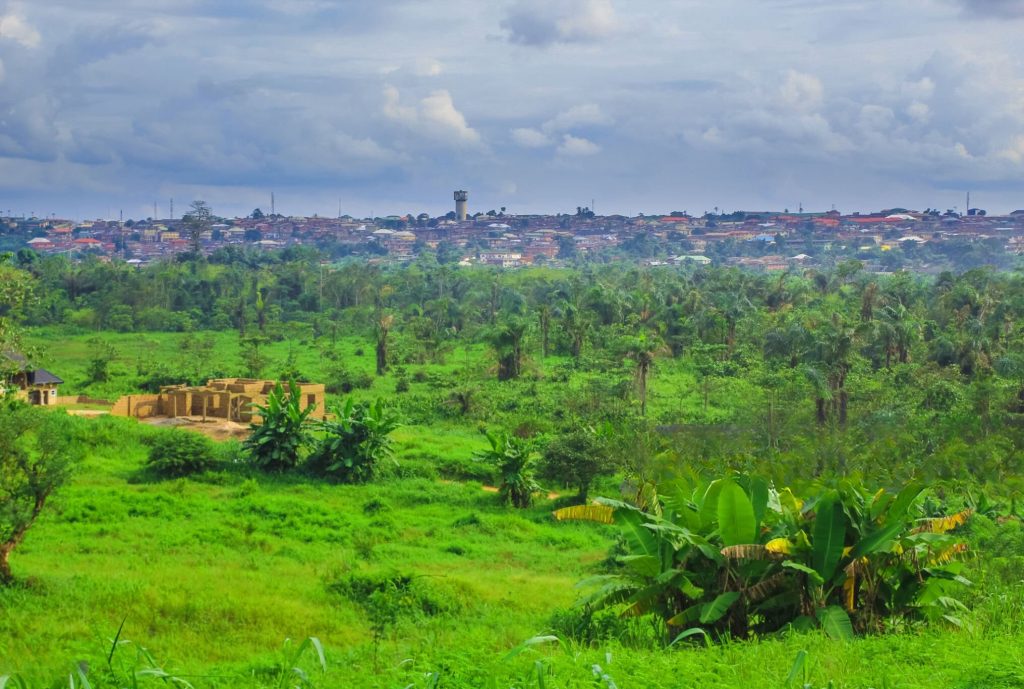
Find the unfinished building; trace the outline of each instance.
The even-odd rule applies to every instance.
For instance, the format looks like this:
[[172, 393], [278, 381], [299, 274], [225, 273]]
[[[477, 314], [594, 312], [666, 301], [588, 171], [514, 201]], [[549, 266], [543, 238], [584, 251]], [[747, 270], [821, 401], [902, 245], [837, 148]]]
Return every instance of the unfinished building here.
[[[138, 418], [165, 417], [173, 418], [182, 417], [203, 421], [215, 419], [244, 423], [259, 422], [256, 406], [266, 404], [268, 396], [277, 384], [276, 381], [235, 378], [209, 380], [205, 386], [194, 386], [180, 385], [162, 387], [159, 394], [122, 396], [114, 405], [111, 411], [112, 415]], [[302, 408], [315, 407], [310, 418], [323, 419], [325, 414], [325, 389], [323, 384], [296, 383], [295, 387], [301, 399]]]

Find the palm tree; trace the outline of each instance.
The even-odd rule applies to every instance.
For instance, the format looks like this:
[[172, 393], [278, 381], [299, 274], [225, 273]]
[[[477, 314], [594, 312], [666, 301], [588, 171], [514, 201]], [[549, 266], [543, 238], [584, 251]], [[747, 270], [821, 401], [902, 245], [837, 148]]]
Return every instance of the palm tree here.
[[854, 342], [854, 331], [844, 325], [838, 316], [834, 316], [832, 324], [821, 331], [809, 352], [811, 363], [805, 371], [815, 391], [816, 414], [819, 425], [824, 425], [831, 419], [837, 421], [840, 426], [845, 426], [847, 418], [848, 396], [845, 384], [851, 365], [851, 358]]
[[545, 302], [540, 304], [537, 309], [538, 314], [538, 318], [541, 334], [542, 354], [543, 358], [547, 358], [549, 354], [549, 339], [550, 327], [553, 310], [550, 304]]
[[377, 322], [376, 364], [376, 372], [378, 376], [382, 376], [386, 372], [387, 366], [388, 344], [388, 339], [389, 333], [394, 321], [394, 316], [389, 314], [380, 317]]
[[571, 356], [575, 359], [579, 359], [589, 331], [592, 323], [584, 316], [580, 310], [575, 307], [570, 305], [565, 311], [563, 319], [563, 328], [569, 339], [570, 349]]
[[521, 372], [523, 354], [522, 347], [528, 323], [518, 318], [512, 318], [500, 324], [492, 333], [490, 338], [498, 359], [498, 381], [510, 380], [519, 376]]
[[634, 375], [641, 404], [641, 416], [646, 416], [647, 392], [647, 383], [656, 357], [666, 351], [666, 347], [659, 337], [643, 334], [630, 340], [628, 344], [627, 356], [635, 362], [635, 370]]
[[780, 359], [786, 361], [790, 368], [795, 368], [800, 364], [800, 359], [806, 352], [811, 342], [811, 334], [800, 322], [794, 321], [786, 325], [771, 329], [765, 334], [764, 353], [766, 359]]

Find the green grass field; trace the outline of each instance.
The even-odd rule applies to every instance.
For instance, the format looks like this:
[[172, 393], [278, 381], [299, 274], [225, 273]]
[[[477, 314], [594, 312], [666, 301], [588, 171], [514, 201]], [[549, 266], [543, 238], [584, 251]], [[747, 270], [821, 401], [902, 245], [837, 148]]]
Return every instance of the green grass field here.
[[[341, 487], [307, 479], [261, 477], [234, 463], [194, 479], [154, 482], [142, 472], [148, 435], [162, 432], [122, 418], [79, 419], [88, 443], [88, 458], [11, 558], [19, 584], [0, 591], [0, 674], [17, 672], [32, 686], [65, 685], [79, 660], [102, 669], [115, 634], [124, 620], [121, 639], [145, 646], [163, 669], [200, 687], [297, 686], [289, 655], [302, 639], [315, 635], [326, 647], [327, 673], [322, 676], [311, 652], [298, 661], [314, 687], [712, 687], [761, 688], [800, 687], [996, 689], [1024, 686], [1024, 537], [1018, 524], [1000, 528], [1001, 549], [981, 551], [967, 563], [973, 581], [961, 627], [908, 628], [851, 642], [831, 641], [818, 632], [704, 646], [652, 649], [646, 621], [607, 622], [608, 636], [583, 645], [566, 633], [578, 581], [595, 572], [613, 544], [613, 529], [597, 525], [554, 522], [549, 499], [524, 512], [504, 507], [482, 485], [490, 474], [471, 459], [486, 443], [476, 427], [487, 420], [483, 411], [473, 420], [407, 424], [394, 435], [398, 467], [375, 485]], [[134, 389], [137, 361], [177, 358], [183, 335], [104, 335], [119, 351], [109, 384], [85, 386], [89, 338], [37, 330], [35, 337], [46, 344], [44, 364], [67, 381], [61, 393], [111, 397]], [[487, 385], [489, 365], [484, 347], [450, 353], [445, 364], [405, 365], [412, 395], [432, 395], [434, 382], [413, 380], [415, 371]], [[702, 405], [691, 374], [670, 362], [656, 370], [651, 411]], [[337, 345], [349, 366], [370, 374], [373, 365], [371, 343], [348, 337]], [[214, 334], [213, 367], [238, 366], [238, 338]], [[398, 373], [394, 372], [355, 394], [393, 398]], [[389, 580], [402, 582], [389, 610], [367, 594]], [[315, 348], [300, 349], [297, 365], [313, 377], [324, 370]], [[549, 633], [560, 639], [515, 652], [526, 639]], [[745, 394], [737, 380], [716, 392], [724, 400]], [[534, 363], [542, 385], [559, 360]], [[131, 666], [134, 646], [122, 645], [114, 660]], [[270, 357], [283, 362], [289, 344], [272, 344]], [[610, 479], [593, 493], [614, 494], [617, 482]], [[236, 445], [222, 447], [225, 459], [237, 455]]]
[[[574, 584], [603, 559], [612, 540], [604, 526], [553, 522], [548, 501], [524, 512], [509, 511], [477, 483], [428, 478], [430, 452], [464, 454], [472, 447], [466, 439], [397, 437], [406, 474], [422, 474], [361, 487], [331, 486], [302, 480], [258, 478], [230, 468], [192, 480], [151, 483], [139, 481], [147, 430], [129, 419], [89, 419], [90, 457], [14, 557], [14, 569], [23, 583], [0, 592], [0, 672], [19, 672], [39, 686], [67, 672], [77, 660], [102, 663], [114, 633], [125, 619], [123, 638], [145, 645], [167, 671], [208, 686], [263, 686], [282, 659], [283, 640], [318, 636], [327, 648], [328, 672], [320, 686], [425, 687], [428, 673], [441, 672], [442, 686], [536, 686], [537, 661], [541, 661], [547, 686], [595, 686], [592, 666], [596, 664], [620, 686], [782, 687], [799, 651], [807, 651], [811, 686], [870, 687], [1024, 687], [1024, 589], [1019, 576], [1020, 559], [1001, 561], [987, 568], [973, 562], [971, 578], [978, 579], [962, 629], [932, 628], [842, 643], [814, 634], [661, 651], [630, 647], [628, 636], [583, 647], [567, 639], [507, 658], [508, 652], [530, 637], [554, 631], [551, 616], [574, 603]], [[370, 614], [344, 587], [397, 575], [412, 576], [414, 609], [389, 626], [375, 645]]]

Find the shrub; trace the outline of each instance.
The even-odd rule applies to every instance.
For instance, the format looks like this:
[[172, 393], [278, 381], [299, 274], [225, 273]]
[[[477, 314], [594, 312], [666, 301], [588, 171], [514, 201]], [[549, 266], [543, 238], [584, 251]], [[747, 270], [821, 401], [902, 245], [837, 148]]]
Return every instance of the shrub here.
[[364, 402], [357, 404], [350, 397], [343, 406], [332, 408], [335, 419], [319, 423], [319, 429], [325, 432], [325, 436], [317, 443], [309, 458], [309, 468], [316, 474], [348, 483], [359, 483], [371, 480], [379, 470], [379, 465], [393, 456], [389, 434], [399, 426], [398, 416], [379, 399], [373, 404]]
[[374, 376], [368, 373], [353, 371], [342, 366], [337, 366], [328, 371], [328, 382], [325, 387], [327, 392], [334, 394], [344, 393], [345, 394], [351, 393], [353, 389], [369, 389], [373, 384], [374, 380]]
[[400, 378], [396, 381], [395, 392], [398, 394], [404, 393], [409, 391], [410, 387], [409, 381], [405, 378]]
[[278, 472], [294, 468], [299, 464], [301, 450], [307, 441], [306, 420], [313, 411], [313, 406], [302, 408], [301, 396], [297, 387], [293, 384], [289, 384], [289, 391], [287, 395], [279, 382], [269, 395], [265, 406], [256, 406], [257, 414], [261, 417], [262, 423], [250, 425], [251, 432], [244, 444], [244, 448], [255, 466], [263, 470]]
[[612, 474], [616, 469], [606, 445], [594, 430], [586, 428], [574, 428], [555, 437], [544, 450], [540, 471], [541, 475], [549, 479], [573, 486], [577, 489], [577, 497], [580, 502], [586, 502], [590, 487], [598, 477]]
[[214, 464], [215, 458], [213, 442], [200, 434], [181, 430], [174, 430], [159, 435], [154, 438], [148, 455], [147, 466], [161, 477], [182, 477], [202, 472], [208, 469]]
[[952, 596], [966, 581], [961, 575], [962, 563], [955, 561], [967, 546], [948, 532], [967, 522], [970, 510], [947, 517], [919, 518], [920, 485], [912, 484], [895, 495], [883, 490], [872, 493], [850, 484], [824, 491], [804, 503], [787, 488], [776, 492], [764, 478], [739, 475], [704, 484], [675, 486], [669, 494], [652, 497], [646, 509], [613, 500], [557, 510], [557, 519], [579, 519], [619, 525], [630, 555], [620, 558], [621, 571], [593, 579], [600, 587], [580, 602], [596, 609], [618, 609], [623, 616], [652, 613], [664, 622], [668, 637], [684, 638], [695, 634], [739, 638], [784, 630], [819, 627], [833, 638], [850, 638], [856, 632], [881, 631], [891, 620], [942, 620], [958, 626], [957, 614], [964, 606]]
[[541, 489], [534, 478], [534, 473], [537, 457], [530, 442], [504, 432], [496, 433], [487, 432], [486, 436], [492, 448], [475, 454], [477, 458], [495, 466], [501, 477], [499, 493], [504, 502], [518, 508], [526, 508], [532, 504], [534, 494]]

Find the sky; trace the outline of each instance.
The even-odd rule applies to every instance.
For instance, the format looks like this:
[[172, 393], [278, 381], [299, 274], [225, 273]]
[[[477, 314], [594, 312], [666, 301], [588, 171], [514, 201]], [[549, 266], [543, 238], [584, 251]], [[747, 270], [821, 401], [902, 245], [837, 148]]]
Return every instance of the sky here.
[[509, 213], [568, 212], [593, 204], [599, 214], [787, 209], [865, 211], [894, 207], [964, 209], [968, 190], [972, 205], [1000, 213], [1024, 207], [1024, 0], [145, 0], [0, 0], [0, 212], [76, 218], [127, 218], [166, 217], [173, 197], [176, 217], [196, 198], [226, 216], [269, 209], [273, 191], [279, 213], [364, 216], [427, 212], [436, 215], [453, 209], [452, 190], [467, 189], [471, 212], [506, 207]]

